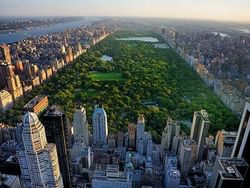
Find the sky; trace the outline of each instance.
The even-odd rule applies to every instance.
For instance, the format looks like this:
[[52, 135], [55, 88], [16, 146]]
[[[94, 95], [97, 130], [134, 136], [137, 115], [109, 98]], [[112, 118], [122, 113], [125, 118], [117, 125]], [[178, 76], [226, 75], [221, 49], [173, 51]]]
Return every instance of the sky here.
[[250, 22], [250, 0], [0, 0], [0, 16], [121, 16], [154, 17], [159, 17], [195, 19], [202, 19], [223, 21]]

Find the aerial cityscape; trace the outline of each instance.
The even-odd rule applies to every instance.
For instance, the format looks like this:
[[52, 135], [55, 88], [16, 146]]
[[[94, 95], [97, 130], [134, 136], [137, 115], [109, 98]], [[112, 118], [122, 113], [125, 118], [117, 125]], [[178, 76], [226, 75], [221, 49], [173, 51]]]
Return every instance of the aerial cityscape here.
[[236, 1], [226, 0], [217, 1], [195, 0], [186, 1], [182, 0], [133, 0], [74, 1], [58, 0], [51, 1], [17, 0], [3, 0], [0, 4], [0, 188], [231, 188], [250, 188], [250, 154], [249, 150], [250, 138], [250, 2], [243, 0]]

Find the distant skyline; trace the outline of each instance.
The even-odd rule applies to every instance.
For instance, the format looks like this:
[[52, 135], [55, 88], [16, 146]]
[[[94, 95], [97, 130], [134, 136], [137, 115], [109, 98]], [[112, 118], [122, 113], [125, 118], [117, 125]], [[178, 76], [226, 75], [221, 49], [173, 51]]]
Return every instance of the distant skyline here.
[[161, 17], [174, 18], [197, 19], [201, 19], [223, 21], [246, 22], [250, 23], [250, 0], [72, 0], [74, 1], [66, 0], [0, 0], [0, 16], [121, 16], [128, 17], [126, 16], [147, 17]]

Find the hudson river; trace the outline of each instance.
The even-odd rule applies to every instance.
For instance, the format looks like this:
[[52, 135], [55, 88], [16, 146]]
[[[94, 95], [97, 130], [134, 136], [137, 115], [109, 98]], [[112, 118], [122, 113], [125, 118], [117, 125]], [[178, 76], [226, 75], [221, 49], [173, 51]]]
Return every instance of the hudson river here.
[[91, 24], [92, 22], [100, 20], [99, 18], [83, 18], [85, 19], [75, 21], [62, 23], [56, 24], [49, 26], [46, 27], [36, 28], [29, 30], [23, 30], [11, 33], [8, 33], [0, 34], [0, 44], [5, 43], [13, 43], [18, 41], [23, 40], [29, 37], [39, 36], [49, 34], [47, 33], [61, 32], [71, 28], [73, 28], [82, 27], [80, 26]]

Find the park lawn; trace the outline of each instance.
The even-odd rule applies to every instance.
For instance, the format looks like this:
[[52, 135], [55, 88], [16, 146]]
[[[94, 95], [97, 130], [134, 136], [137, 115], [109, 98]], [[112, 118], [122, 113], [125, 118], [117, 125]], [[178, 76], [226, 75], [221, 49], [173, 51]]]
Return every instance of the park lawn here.
[[95, 80], [98, 81], [119, 81], [123, 80], [122, 74], [118, 72], [103, 72], [94, 71], [90, 72], [90, 77]]

